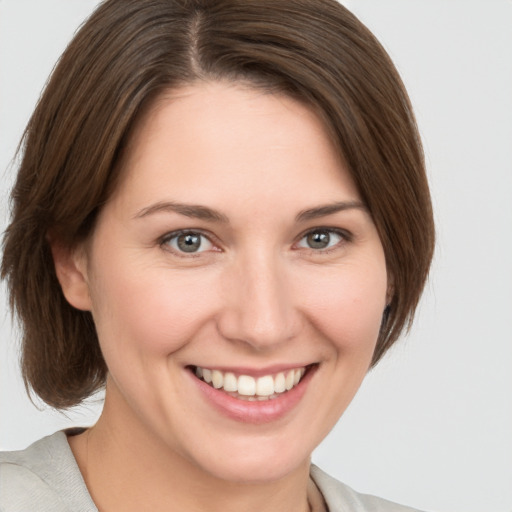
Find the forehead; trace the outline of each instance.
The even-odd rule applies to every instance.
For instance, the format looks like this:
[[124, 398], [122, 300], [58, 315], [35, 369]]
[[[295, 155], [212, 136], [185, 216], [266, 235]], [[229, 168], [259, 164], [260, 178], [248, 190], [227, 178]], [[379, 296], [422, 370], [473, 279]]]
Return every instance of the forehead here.
[[130, 190], [144, 200], [144, 195], [180, 194], [180, 200], [213, 200], [222, 192], [231, 195], [247, 196], [250, 191], [254, 197], [261, 190], [279, 195], [283, 201], [288, 196], [323, 190], [318, 200], [332, 201], [337, 190], [343, 189], [343, 194], [356, 198], [358, 194], [338, 151], [334, 146], [322, 121], [309, 106], [282, 94], [270, 93], [237, 84], [213, 82], [197, 84], [166, 92], [156, 99], [137, 124], [129, 141], [122, 163], [122, 178], [117, 192]]

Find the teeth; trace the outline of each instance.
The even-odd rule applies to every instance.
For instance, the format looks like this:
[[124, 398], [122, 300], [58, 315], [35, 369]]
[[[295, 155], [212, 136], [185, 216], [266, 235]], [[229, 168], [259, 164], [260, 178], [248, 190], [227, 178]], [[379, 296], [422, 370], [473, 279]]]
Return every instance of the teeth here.
[[285, 387], [287, 391], [293, 388], [294, 382], [294, 370], [288, 371], [285, 377]]
[[238, 390], [238, 384], [236, 376], [232, 373], [226, 373], [224, 376], [224, 390], [227, 392], [237, 392]]
[[286, 389], [286, 384], [285, 377], [283, 372], [281, 372], [276, 375], [274, 382], [274, 391], [277, 393], [281, 393], [285, 391]]
[[221, 389], [233, 396], [251, 401], [258, 400], [266, 400], [276, 398], [279, 394], [290, 390], [298, 384], [305, 373], [305, 368], [297, 368], [284, 372], [280, 372], [274, 375], [268, 375], [257, 378], [247, 375], [241, 375], [237, 377], [234, 373], [230, 372], [224, 373], [218, 370], [211, 370], [206, 368], [196, 367], [195, 372], [197, 377], [212, 385], [216, 389]]
[[241, 375], [238, 379], [238, 393], [242, 395], [249, 396], [254, 396], [256, 393], [256, 382], [254, 378], [250, 376], [245, 375]]
[[260, 396], [264, 396], [266, 397], [274, 394], [274, 378], [269, 375], [257, 379], [256, 386], [256, 394]]
[[222, 387], [223, 387], [224, 382], [224, 378], [222, 373], [221, 372], [217, 370], [213, 370], [212, 373], [212, 383], [214, 388], [218, 389]]

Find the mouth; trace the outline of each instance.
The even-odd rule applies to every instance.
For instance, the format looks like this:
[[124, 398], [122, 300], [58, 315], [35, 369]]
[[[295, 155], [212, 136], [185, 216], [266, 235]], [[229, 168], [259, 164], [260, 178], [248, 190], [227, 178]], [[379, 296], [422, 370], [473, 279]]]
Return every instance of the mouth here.
[[245, 374], [236, 374], [233, 372], [196, 366], [189, 367], [195, 377], [204, 382], [213, 388], [223, 392], [232, 397], [240, 400], [251, 401], [264, 401], [273, 400], [282, 396], [296, 387], [301, 381], [305, 375], [311, 371], [315, 364], [311, 364], [306, 366], [289, 369], [282, 371], [257, 377]]

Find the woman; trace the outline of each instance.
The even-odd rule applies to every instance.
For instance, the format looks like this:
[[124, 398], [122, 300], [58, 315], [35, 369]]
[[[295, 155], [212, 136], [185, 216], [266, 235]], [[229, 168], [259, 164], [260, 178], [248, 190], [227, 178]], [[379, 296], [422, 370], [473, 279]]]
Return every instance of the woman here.
[[359, 495], [310, 465], [310, 454], [345, 411], [370, 366], [375, 365], [411, 320], [427, 275], [433, 248], [433, 221], [421, 147], [407, 95], [390, 60], [369, 31], [336, 1], [107, 0], [85, 23], [59, 62], [25, 133], [23, 159], [13, 193], [13, 218], [5, 236], [2, 274], [8, 281], [12, 304], [23, 325], [23, 371], [26, 384], [51, 406], [63, 409], [77, 404], [105, 385], [105, 405], [98, 423], [92, 428], [58, 433], [21, 452], [2, 454], [0, 503], [4, 510], [225, 510], [407, 510], [395, 504]]

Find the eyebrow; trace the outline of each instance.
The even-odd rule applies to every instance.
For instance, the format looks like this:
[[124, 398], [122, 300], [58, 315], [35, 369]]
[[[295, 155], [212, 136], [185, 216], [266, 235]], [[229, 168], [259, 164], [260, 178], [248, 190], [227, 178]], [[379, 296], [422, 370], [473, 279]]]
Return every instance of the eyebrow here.
[[225, 223], [229, 223], [228, 217], [216, 210], [201, 205], [187, 204], [172, 202], [159, 202], [139, 211], [135, 216], [135, 218], [142, 218], [152, 214], [164, 212], [171, 213], [177, 213], [189, 217], [207, 221]]
[[[133, 218], [143, 218], [150, 215], [163, 212], [174, 213], [197, 219], [228, 224], [229, 220], [227, 216], [218, 211], [202, 205], [187, 204], [167, 201], [168, 202], [159, 202], [140, 210]], [[326, 216], [350, 209], [359, 209], [367, 211], [366, 207], [362, 202], [356, 201], [341, 201], [301, 211], [296, 215], [296, 221], [301, 222]]]
[[304, 210], [298, 213], [296, 217], [297, 222], [315, 219], [337, 213], [343, 211], [353, 209], [359, 209], [367, 212], [368, 210], [366, 206], [360, 201], [343, 201]]

